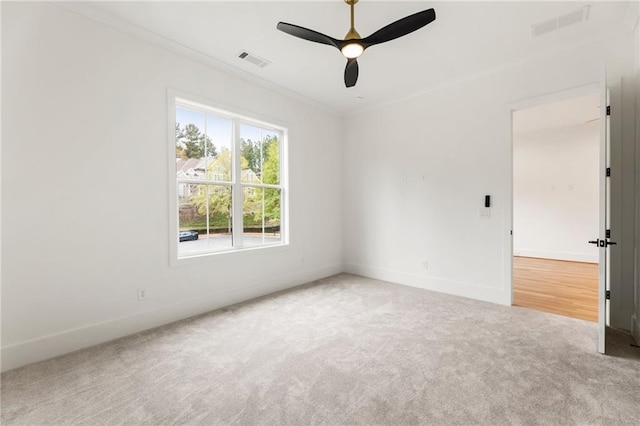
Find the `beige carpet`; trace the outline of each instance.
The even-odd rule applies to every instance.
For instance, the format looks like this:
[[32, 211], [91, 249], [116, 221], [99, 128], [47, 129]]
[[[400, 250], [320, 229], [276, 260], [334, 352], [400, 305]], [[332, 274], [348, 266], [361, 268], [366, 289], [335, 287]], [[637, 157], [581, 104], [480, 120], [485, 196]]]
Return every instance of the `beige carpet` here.
[[615, 357], [595, 353], [595, 324], [515, 307], [504, 307], [348, 275], [339, 275], [294, 290], [246, 303], [6, 373], [2, 377], [2, 424], [71, 425], [276, 424], [514, 424], [525, 425], [572, 424], [587, 425], [640, 424], [640, 351], [629, 346], [628, 335], [618, 334], [612, 347]]

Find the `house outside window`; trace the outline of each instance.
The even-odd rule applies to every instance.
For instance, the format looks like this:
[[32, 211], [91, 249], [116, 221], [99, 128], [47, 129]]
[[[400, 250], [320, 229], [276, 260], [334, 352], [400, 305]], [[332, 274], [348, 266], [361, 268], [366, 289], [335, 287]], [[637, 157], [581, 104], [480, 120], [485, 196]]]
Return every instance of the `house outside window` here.
[[172, 205], [175, 235], [172, 239], [172, 259], [182, 259], [212, 254], [283, 245], [287, 243], [286, 214], [287, 198], [286, 177], [286, 129], [256, 120], [210, 107], [205, 103], [194, 102], [186, 98], [170, 96], [170, 107], [174, 112], [174, 131], [170, 136], [171, 150], [175, 152], [172, 170], [174, 201]]

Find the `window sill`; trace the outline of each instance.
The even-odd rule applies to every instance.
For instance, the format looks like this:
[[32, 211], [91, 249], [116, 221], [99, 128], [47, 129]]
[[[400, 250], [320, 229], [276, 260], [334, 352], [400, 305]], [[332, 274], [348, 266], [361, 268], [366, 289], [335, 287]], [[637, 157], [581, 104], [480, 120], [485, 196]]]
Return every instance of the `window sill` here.
[[229, 257], [240, 258], [249, 256], [262, 255], [267, 253], [272, 254], [286, 252], [290, 250], [290, 243], [280, 243], [265, 246], [249, 247], [225, 250], [200, 253], [177, 258], [172, 258], [170, 264], [171, 267], [178, 267], [193, 264], [217, 261], [223, 260]]

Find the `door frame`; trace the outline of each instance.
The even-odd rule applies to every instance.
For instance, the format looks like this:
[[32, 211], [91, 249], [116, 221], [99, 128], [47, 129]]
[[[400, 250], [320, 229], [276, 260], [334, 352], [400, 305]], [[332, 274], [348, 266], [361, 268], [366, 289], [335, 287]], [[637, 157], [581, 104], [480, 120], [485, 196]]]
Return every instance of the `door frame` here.
[[[513, 305], [513, 219], [513, 174], [514, 170], [513, 151], [513, 115], [514, 111], [540, 106], [545, 104], [557, 102], [577, 97], [600, 94], [600, 81], [595, 82], [567, 89], [519, 100], [508, 104], [506, 112], [507, 120], [508, 162], [507, 199], [506, 204], [507, 209], [506, 216], [506, 222], [507, 228], [510, 232], [506, 232], [504, 243], [504, 259], [505, 269], [504, 274], [506, 285], [506, 302], [509, 306]], [[601, 303], [600, 299], [601, 295], [599, 293], [598, 298], [598, 304]], [[604, 124], [600, 122], [600, 127]]]

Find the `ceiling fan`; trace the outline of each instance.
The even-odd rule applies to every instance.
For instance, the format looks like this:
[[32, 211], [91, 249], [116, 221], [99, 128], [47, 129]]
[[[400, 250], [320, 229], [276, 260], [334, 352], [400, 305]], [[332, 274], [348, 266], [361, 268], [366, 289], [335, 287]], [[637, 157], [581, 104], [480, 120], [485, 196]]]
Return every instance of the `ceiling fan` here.
[[368, 47], [393, 40], [413, 32], [434, 21], [436, 17], [434, 9], [427, 9], [396, 21], [382, 28], [365, 38], [361, 38], [354, 25], [354, 7], [358, 0], [343, 0], [350, 6], [351, 14], [351, 27], [343, 41], [300, 26], [282, 22], [277, 23], [277, 29], [293, 36], [310, 41], [335, 47], [340, 50], [347, 60], [344, 77], [346, 87], [353, 87], [357, 82], [359, 70], [357, 59]]

